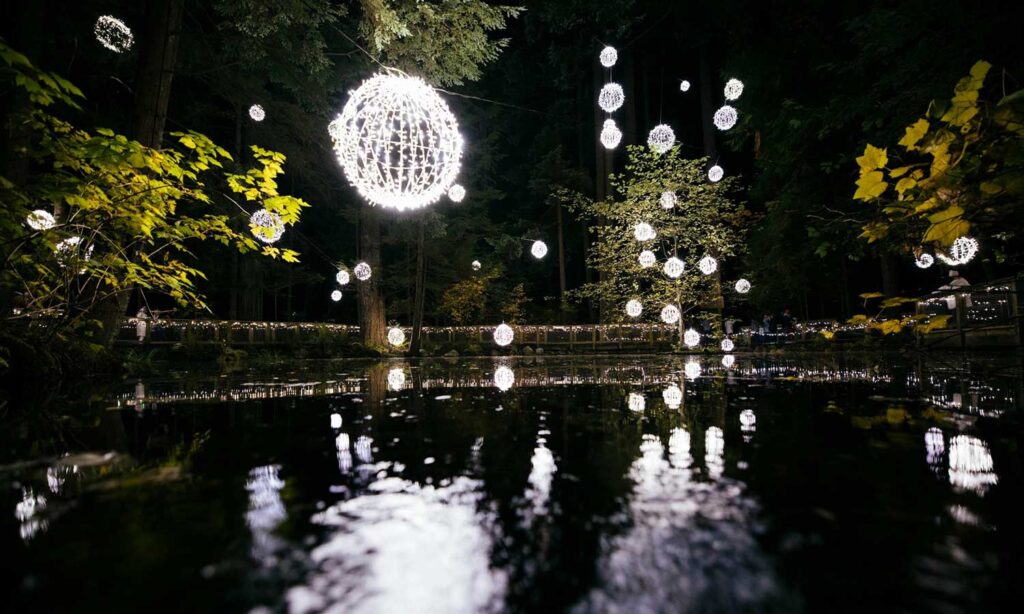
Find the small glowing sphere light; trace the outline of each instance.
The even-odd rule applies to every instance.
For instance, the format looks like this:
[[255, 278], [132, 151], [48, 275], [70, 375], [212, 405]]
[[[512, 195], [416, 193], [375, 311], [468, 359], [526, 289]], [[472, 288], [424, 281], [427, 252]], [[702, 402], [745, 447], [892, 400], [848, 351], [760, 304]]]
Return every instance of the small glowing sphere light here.
[[722, 167], [718, 165], [714, 165], [709, 169], [707, 174], [708, 178], [711, 182], [717, 182], [721, 180], [724, 176], [724, 171]]
[[702, 370], [700, 364], [696, 361], [688, 361], [684, 367], [684, 373], [687, 379], [691, 380], [695, 380], [700, 377]]
[[734, 342], [730, 338], [726, 338], [722, 340], [720, 346], [723, 352], [732, 352], [735, 346]]
[[673, 324], [679, 321], [680, 315], [679, 309], [674, 305], [669, 304], [664, 307], [661, 312], [661, 318], [664, 323], [669, 324]]
[[663, 390], [662, 395], [664, 401], [666, 405], [673, 409], [677, 408], [682, 404], [683, 398], [682, 390], [676, 384], [671, 384]]
[[514, 372], [510, 367], [502, 365], [495, 370], [493, 377], [494, 385], [502, 392], [509, 390], [513, 387], [515, 380]]
[[683, 273], [685, 269], [685, 265], [683, 261], [678, 258], [673, 256], [666, 260], [663, 271], [667, 276], [673, 279], [678, 279]]
[[450, 200], [456, 203], [462, 202], [466, 194], [466, 190], [462, 185], [458, 184], [453, 184], [448, 190], [447, 194]]
[[463, 142], [456, 119], [445, 101], [423, 79], [393, 74], [377, 74], [364, 82], [352, 92], [342, 111], [328, 126], [337, 158], [350, 182], [366, 200], [373, 204], [402, 211], [419, 209], [437, 201], [454, 182], [460, 170]]
[[120, 20], [110, 15], [105, 15], [98, 18], [94, 28], [94, 33], [98, 42], [103, 46], [109, 50], [119, 53], [129, 50], [132, 46], [134, 41], [132, 33], [126, 24]]
[[740, 80], [733, 78], [727, 81], [724, 90], [724, 96], [726, 100], [731, 101], [737, 100], [743, 92], [744, 86]]
[[713, 122], [716, 127], [722, 131], [726, 131], [734, 127], [738, 119], [738, 115], [736, 109], [728, 105], [725, 105], [716, 111], [713, 117]]
[[751, 288], [751, 284], [748, 280], [744, 279], [739, 279], [735, 285], [735, 289], [737, 293], [741, 294], [745, 294], [749, 292]]
[[660, 199], [660, 203], [662, 208], [667, 210], [671, 209], [675, 207], [677, 203], [677, 197], [675, 193], [670, 191], [666, 191], [661, 194]]
[[691, 87], [691, 83], [687, 80], [682, 80], [680, 83], [680, 88], [679, 88], [681, 92], [688, 92]]
[[653, 251], [649, 250], [643, 250], [640, 254], [638, 258], [639, 263], [643, 268], [647, 268], [654, 265], [656, 262], [656, 256]]
[[336, 275], [335, 278], [338, 284], [343, 286], [348, 284], [350, 281], [350, 275], [348, 271], [344, 270], [339, 270]]
[[930, 254], [926, 253], [922, 253], [919, 257], [915, 259], [915, 264], [918, 268], [925, 269], [930, 268], [934, 263], [934, 257]]
[[333, 302], [338, 302], [342, 299], [343, 293], [339, 290], [336, 289], [331, 292], [330, 297]]
[[613, 82], [605, 84], [599, 92], [598, 101], [600, 108], [606, 112], [611, 113], [620, 108], [624, 102], [624, 93], [622, 87], [618, 84]]
[[710, 256], [704, 256], [698, 263], [698, 267], [703, 274], [708, 275], [712, 274], [717, 270], [718, 266], [717, 260]]
[[652, 226], [645, 222], [639, 222], [634, 228], [634, 235], [637, 241], [646, 242], [656, 238], [656, 232]]
[[478, 260], [474, 260], [471, 264], [471, 266], [474, 271], [479, 271], [482, 267], [482, 263]]
[[354, 267], [353, 271], [356, 278], [360, 281], [366, 281], [370, 279], [372, 273], [371, 268], [366, 262], [360, 262]]
[[625, 310], [628, 316], [635, 318], [640, 316], [642, 312], [642, 305], [640, 301], [635, 299], [630, 299], [626, 305]]
[[31, 212], [26, 218], [26, 224], [35, 231], [43, 231], [48, 230], [54, 227], [56, 223], [55, 217], [46, 210], [38, 209]]
[[620, 142], [622, 137], [622, 133], [617, 126], [613, 119], [606, 119], [600, 134], [600, 140], [603, 146], [607, 149], [613, 149], [617, 147]]
[[280, 216], [265, 209], [260, 209], [251, 215], [249, 224], [252, 234], [259, 240], [265, 243], [271, 244], [277, 242], [284, 234], [285, 226]]
[[496, 327], [493, 333], [493, 338], [496, 344], [500, 346], [508, 346], [513, 341], [514, 335], [514, 330], [508, 325], [503, 323]]
[[387, 337], [388, 343], [393, 346], [401, 346], [405, 342], [406, 336], [403, 330], [398, 327], [393, 327], [388, 330]]
[[599, 53], [599, 59], [602, 66], [609, 68], [615, 65], [618, 57], [617, 50], [611, 46], [607, 46]]
[[543, 241], [537, 240], [532, 244], [531, 249], [531, 253], [535, 258], [540, 259], [544, 258], [548, 251], [547, 245]]
[[257, 122], [261, 122], [265, 119], [266, 113], [262, 106], [258, 104], [253, 104], [249, 109], [248, 113], [251, 119]]
[[675, 142], [675, 134], [671, 127], [666, 124], [660, 124], [651, 130], [648, 137], [648, 144], [651, 149], [657, 153], [663, 154], [670, 150]]
[[686, 346], [692, 348], [698, 346], [700, 342], [701, 335], [694, 329], [691, 328], [686, 330], [683, 336], [683, 341]]

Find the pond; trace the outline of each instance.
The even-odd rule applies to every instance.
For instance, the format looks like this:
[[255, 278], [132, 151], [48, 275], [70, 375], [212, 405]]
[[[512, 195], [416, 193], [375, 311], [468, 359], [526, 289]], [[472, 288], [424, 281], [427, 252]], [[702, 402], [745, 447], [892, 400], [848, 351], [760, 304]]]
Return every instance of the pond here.
[[1024, 592], [1024, 523], [1020, 357], [777, 356], [692, 356], [551, 357], [289, 364], [276, 372], [171, 373], [127, 382], [99, 383], [70, 397], [22, 400], [7, 408], [0, 430], [0, 587], [13, 611], [188, 611], [486, 612], [509, 611], [629, 612], [840, 611], [995, 611], [1017, 603]]

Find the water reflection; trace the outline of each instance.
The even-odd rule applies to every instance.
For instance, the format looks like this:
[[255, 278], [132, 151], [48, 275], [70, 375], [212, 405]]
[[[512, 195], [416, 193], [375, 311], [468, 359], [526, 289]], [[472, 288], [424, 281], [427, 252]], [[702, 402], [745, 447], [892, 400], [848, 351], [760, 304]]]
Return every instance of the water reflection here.
[[993, 459], [987, 444], [977, 437], [965, 435], [957, 435], [950, 440], [949, 455], [949, 478], [950, 484], [959, 489], [984, 494], [990, 486], [998, 483], [998, 479], [993, 470]]
[[944, 469], [943, 460], [945, 449], [944, 437], [940, 428], [932, 427], [925, 432], [926, 461], [929, 466], [934, 472], [938, 474]]
[[406, 377], [405, 370], [400, 367], [395, 367], [390, 369], [387, 376], [388, 388], [393, 391], [401, 391], [405, 385], [406, 381]]
[[683, 399], [683, 393], [679, 386], [672, 384], [663, 390], [662, 395], [664, 401], [667, 406], [672, 409], [678, 409], [682, 403]]
[[40, 494], [36, 495], [31, 487], [27, 487], [22, 490], [22, 496], [15, 508], [15, 518], [20, 522], [20, 533], [21, 539], [27, 542], [33, 538], [39, 533], [47, 529], [48, 523], [43, 514], [47, 506], [47, 501], [44, 495]]
[[494, 385], [501, 391], [506, 391], [512, 388], [515, 382], [515, 375], [512, 369], [504, 365], [496, 367], [493, 378], [494, 380]]
[[688, 380], [695, 380], [701, 376], [702, 368], [699, 362], [695, 360], [692, 360], [687, 362], [684, 368], [684, 372]]
[[277, 561], [276, 554], [283, 546], [284, 542], [274, 535], [274, 530], [287, 516], [280, 492], [286, 485], [279, 475], [281, 467], [277, 465], [266, 465], [253, 468], [250, 472], [245, 487], [249, 495], [249, 508], [246, 514], [246, 522], [252, 534], [252, 559], [264, 567], [273, 567]]
[[637, 412], [643, 412], [646, 407], [646, 400], [644, 395], [640, 393], [632, 392], [628, 396], [627, 402], [629, 410]]

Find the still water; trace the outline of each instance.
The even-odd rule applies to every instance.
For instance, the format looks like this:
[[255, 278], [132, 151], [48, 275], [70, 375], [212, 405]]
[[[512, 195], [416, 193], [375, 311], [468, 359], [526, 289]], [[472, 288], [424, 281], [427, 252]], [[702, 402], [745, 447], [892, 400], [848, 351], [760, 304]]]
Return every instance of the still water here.
[[737, 357], [586, 357], [363, 363], [291, 363], [275, 372], [181, 373], [106, 384], [74, 395], [12, 403], [0, 428], [0, 589], [0, 607], [14, 611], [441, 612], [558, 611], [578, 612], [905, 611], [1019, 611], [1024, 585], [1024, 522], [1020, 359], [869, 357]]

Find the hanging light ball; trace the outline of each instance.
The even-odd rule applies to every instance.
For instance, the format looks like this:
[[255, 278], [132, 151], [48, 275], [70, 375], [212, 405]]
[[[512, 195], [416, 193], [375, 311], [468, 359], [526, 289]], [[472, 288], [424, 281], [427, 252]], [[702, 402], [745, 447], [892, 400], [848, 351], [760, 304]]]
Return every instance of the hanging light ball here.
[[105, 15], [98, 18], [94, 27], [94, 33], [98, 42], [103, 46], [109, 50], [119, 53], [125, 52], [131, 48], [134, 41], [132, 33], [126, 24], [120, 20], [110, 15]]
[[509, 366], [501, 365], [495, 371], [493, 377], [494, 385], [502, 392], [509, 390], [513, 387], [515, 380], [514, 372]]
[[717, 260], [710, 256], [704, 256], [698, 263], [698, 267], [704, 275], [709, 275], [713, 273], [717, 270], [718, 266]]
[[398, 327], [391, 327], [387, 334], [387, 340], [389, 344], [396, 347], [401, 345], [406, 341], [406, 336], [403, 330]]
[[683, 273], [685, 269], [685, 263], [678, 258], [673, 256], [666, 260], [663, 269], [665, 275], [673, 279], [678, 279]]
[[339, 270], [336, 274], [335, 278], [338, 284], [343, 286], [348, 284], [350, 281], [350, 275], [348, 271], [344, 270]]
[[462, 185], [458, 184], [453, 184], [448, 190], [447, 194], [450, 200], [456, 203], [462, 202], [466, 194], [466, 190]]
[[679, 309], [674, 305], [669, 304], [664, 307], [661, 312], [661, 318], [664, 323], [671, 324], [678, 322], [680, 315]]
[[482, 264], [479, 260], [476, 260], [472, 261], [471, 266], [474, 271], [478, 271], [482, 268]]
[[360, 262], [354, 267], [353, 271], [356, 278], [360, 281], [366, 281], [370, 279], [372, 273], [371, 268], [366, 262]]
[[493, 338], [496, 344], [500, 346], [508, 346], [513, 341], [514, 335], [514, 330], [508, 325], [503, 323], [496, 327], [493, 333]]
[[682, 390], [676, 384], [671, 384], [663, 390], [662, 395], [665, 404], [671, 408], [676, 409], [682, 404], [683, 398]]
[[748, 280], [744, 279], [739, 279], [735, 285], [735, 289], [737, 293], [741, 294], [745, 294], [749, 292], [751, 288], [751, 284]]
[[640, 301], [635, 299], [630, 299], [626, 305], [625, 310], [628, 316], [635, 318], [640, 316], [642, 312], [642, 305]]
[[725, 131], [734, 127], [738, 119], [738, 115], [736, 109], [728, 105], [725, 105], [716, 111], [713, 117], [713, 123], [720, 130]]
[[930, 268], [934, 263], [934, 258], [931, 254], [923, 253], [915, 259], [915, 263], [918, 268], [925, 269]]
[[694, 329], [691, 328], [686, 330], [683, 336], [683, 341], [686, 346], [692, 348], [698, 346], [700, 342], [701, 335]]
[[43, 231], [48, 230], [54, 227], [56, 223], [54, 216], [46, 210], [38, 209], [28, 214], [26, 218], [26, 224], [35, 231]]
[[285, 230], [285, 226], [280, 216], [265, 209], [260, 209], [253, 213], [250, 218], [249, 224], [252, 234], [259, 240], [265, 243], [272, 244], [278, 241], [283, 235]]
[[727, 81], [724, 90], [724, 96], [727, 101], [736, 101], [741, 95], [743, 93], [744, 85], [739, 79], [732, 78]]
[[652, 226], [645, 222], [639, 222], [634, 228], [634, 235], [637, 241], [645, 242], [652, 240], [656, 237], [656, 232]]
[[254, 104], [249, 108], [248, 112], [251, 119], [257, 122], [261, 122], [265, 119], [266, 113], [262, 106], [258, 104]]
[[336, 289], [331, 292], [330, 297], [333, 302], [338, 302], [342, 299], [343, 293], [339, 290]]
[[936, 256], [946, 264], [950, 266], [957, 266], [966, 264], [974, 258], [979, 248], [979, 242], [975, 239], [967, 236], [963, 236], [958, 238], [953, 242], [948, 251], [948, 255], [937, 251]]
[[644, 395], [639, 393], [631, 392], [628, 396], [628, 408], [632, 411], [641, 412], [645, 410], [646, 402]]
[[708, 177], [711, 182], [717, 182], [721, 180], [724, 176], [724, 171], [721, 166], [717, 165], [713, 165], [708, 171]]
[[728, 354], [723, 356], [721, 362], [723, 367], [728, 368], [732, 368], [735, 363], [735, 358], [732, 354]]
[[389, 390], [398, 391], [404, 387], [406, 380], [406, 376], [404, 370], [398, 366], [389, 370], [387, 378]]
[[609, 68], [615, 65], [618, 57], [617, 50], [611, 46], [607, 46], [599, 53], [599, 59], [602, 66]]
[[687, 379], [691, 380], [695, 380], [700, 377], [702, 370], [701, 365], [696, 361], [690, 361], [685, 364], [684, 369], [684, 373]]
[[617, 147], [620, 142], [622, 137], [622, 133], [617, 126], [613, 119], [606, 119], [600, 134], [600, 140], [603, 146], [607, 149], [613, 149]]
[[[84, 261], [90, 260], [93, 250], [93, 245], [88, 245], [83, 252], [81, 248], [83, 241], [82, 237], [78, 236], [72, 236], [62, 240], [55, 245], [55, 254], [63, 267], [70, 261], [77, 259]], [[81, 272], [85, 272], [83, 268]]]
[[649, 250], [643, 250], [639, 255], [638, 259], [640, 264], [643, 268], [647, 268], [654, 265], [656, 262], [656, 257], [653, 251]]
[[674, 132], [671, 127], [666, 124], [661, 124], [654, 127], [650, 132], [648, 138], [648, 144], [651, 149], [659, 154], [663, 154], [670, 150], [675, 142], [675, 137]]
[[667, 210], [671, 209], [675, 207], [677, 203], [677, 197], [675, 193], [670, 191], [666, 191], [661, 194], [660, 199], [660, 203], [662, 208]]
[[611, 113], [620, 108], [624, 102], [624, 93], [622, 87], [618, 84], [613, 82], [605, 84], [599, 92], [598, 101], [600, 108], [606, 112]]
[[680, 82], [680, 91], [683, 92], [688, 92], [691, 87], [691, 85], [689, 81], [685, 79]]
[[721, 347], [722, 351], [727, 352], [732, 352], [735, 346], [733, 340], [726, 338], [722, 340], [720, 347]]
[[531, 249], [531, 253], [535, 258], [540, 259], [544, 258], [548, 251], [547, 244], [539, 239], [532, 244]]
[[459, 173], [463, 144], [456, 119], [446, 103], [433, 88], [420, 78], [388, 74], [376, 74], [351, 93], [341, 113], [331, 123], [328, 129], [338, 160], [350, 182], [369, 203], [401, 211], [418, 209], [436, 202], [450, 187]]

